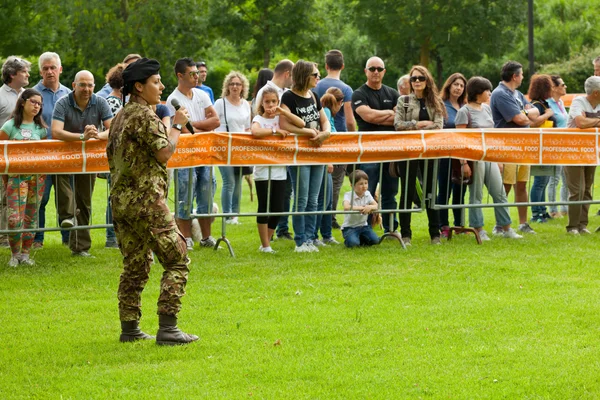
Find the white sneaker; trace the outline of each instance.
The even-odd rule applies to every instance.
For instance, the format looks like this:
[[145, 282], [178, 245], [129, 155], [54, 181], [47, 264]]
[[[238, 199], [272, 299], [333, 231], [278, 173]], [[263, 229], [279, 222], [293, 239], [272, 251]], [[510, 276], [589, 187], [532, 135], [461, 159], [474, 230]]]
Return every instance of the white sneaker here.
[[528, 223], [524, 223], [519, 225], [518, 230], [523, 233], [533, 234], [537, 234], [536, 233], [531, 227]]
[[576, 229], [571, 229], [567, 231], [567, 234], [571, 235], [576, 236], [580, 234], [578, 230]]
[[226, 224], [233, 225], [241, 225], [241, 224], [238, 219], [238, 217], [234, 217], [226, 219]]
[[8, 267], [17, 267], [19, 264], [20, 260], [17, 258], [13, 256], [14, 257], [11, 257], [8, 263]]
[[294, 251], [298, 253], [305, 253], [312, 252], [312, 250], [308, 247], [307, 243], [304, 243], [300, 246], [296, 246]]
[[592, 233], [586, 228], [582, 228], [584, 229], [580, 229], [579, 232], [580, 235], [587, 235]]
[[216, 243], [216, 241], [212, 236], [208, 236], [210, 237], [203, 239], [200, 241], [200, 245], [203, 247], [215, 247]]
[[36, 263], [35, 260], [32, 259], [28, 257], [29, 258], [22, 259], [20, 260], [20, 264], [29, 266], [33, 266], [37, 264]]
[[74, 226], [74, 220], [71, 218], [67, 218], [62, 221], [60, 225], [62, 229], [63, 228], [70, 228]]
[[323, 243], [329, 245], [339, 245], [340, 243], [333, 237], [329, 238], [323, 239]]
[[185, 238], [186, 242], [187, 250], [189, 251], [193, 251], [194, 249], [194, 244], [193, 239], [188, 237], [189, 238]]
[[479, 236], [482, 242], [483, 241], [489, 241], [491, 240], [486, 231], [485, 230], [481, 230], [480, 232], [479, 230]]
[[509, 228], [508, 230], [503, 232], [503, 236], [504, 238], [515, 239], [521, 239], [523, 236], [516, 233], [513, 228]]
[[262, 244], [259, 248], [259, 252], [275, 254], [277, 252], [270, 247], [271, 246], [267, 247], [263, 247]]
[[316, 247], [323, 247], [327, 245], [322, 241], [318, 239], [314, 239], [311, 244]]
[[492, 234], [495, 236], [503, 236], [504, 234], [504, 232], [501, 226], [496, 225], [493, 229]]
[[311, 242], [307, 242], [306, 245], [310, 250], [310, 252], [319, 252], [319, 249]]

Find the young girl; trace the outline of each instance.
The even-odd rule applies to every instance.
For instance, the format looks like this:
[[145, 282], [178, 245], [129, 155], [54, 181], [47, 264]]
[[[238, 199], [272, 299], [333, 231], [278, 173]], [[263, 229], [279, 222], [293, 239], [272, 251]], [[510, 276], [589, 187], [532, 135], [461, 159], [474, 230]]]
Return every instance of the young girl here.
[[[36, 227], [38, 208], [44, 189], [45, 175], [19, 175], [9, 174], [7, 185], [8, 226], [10, 230], [32, 229]], [[41, 140], [47, 136], [46, 125], [42, 118], [42, 98], [39, 92], [33, 89], [26, 89], [19, 98], [11, 119], [7, 121], [0, 130], [0, 140]], [[9, 239], [12, 255], [8, 265], [15, 268], [19, 263], [27, 265], [34, 265], [35, 261], [29, 258], [29, 254], [34, 238], [34, 232], [9, 234]]]
[[[251, 128], [252, 135], [256, 138], [262, 138], [274, 135], [284, 138], [290, 133], [280, 128], [278, 116], [283, 115], [293, 124], [302, 129], [305, 124], [303, 120], [278, 106], [279, 98], [276, 89], [269, 87], [264, 87], [261, 102], [258, 106], [256, 115], [253, 120]], [[253, 169], [258, 201], [258, 213], [284, 211], [284, 196], [287, 177], [287, 170], [285, 166], [276, 166], [272, 167], [258, 166]], [[270, 246], [270, 241], [279, 220], [280, 216], [257, 216], [257, 223], [261, 244], [259, 251], [267, 253], [276, 253]], [[270, 196], [268, 200], [268, 193], [269, 179], [271, 183]], [[267, 202], [269, 202], [269, 208], [267, 211]]]
[[[343, 105], [343, 100], [344, 96], [341, 90], [335, 87], [330, 87], [321, 98], [321, 103], [324, 112], [330, 122], [331, 128], [331, 132], [336, 132], [334, 122], [334, 118]], [[332, 245], [339, 244], [332, 234], [332, 224], [333, 218], [332, 214], [321, 215], [320, 213], [316, 218], [315, 231], [313, 237], [313, 244], [318, 247], [330, 244]], [[333, 208], [333, 182], [332, 173], [334, 169], [334, 165], [330, 164], [327, 167], [326, 173], [322, 182], [318, 198], [317, 210], [331, 211]], [[321, 232], [322, 240], [319, 240], [319, 231]]]

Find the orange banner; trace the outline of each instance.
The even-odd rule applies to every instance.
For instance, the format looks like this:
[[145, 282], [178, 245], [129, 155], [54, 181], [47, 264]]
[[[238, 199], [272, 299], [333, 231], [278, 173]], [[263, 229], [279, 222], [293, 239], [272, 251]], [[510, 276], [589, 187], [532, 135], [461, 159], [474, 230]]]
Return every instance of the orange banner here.
[[[284, 139], [275, 136], [256, 140], [248, 133], [204, 133], [193, 135], [182, 135], [175, 153], [167, 165], [171, 168], [182, 168], [205, 165], [272, 165], [351, 164], [425, 158], [443, 158], [448, 157], [518, 164], [541, 165], [599, 165], [598, 130], [556, 129], [507, 129], [415, 131], [407, 132], [375, 132], [334, 134], [318, 148], [306, 137], [291, 136]], [[7, 173], [85, 173], [108, 172], [105, 141], [69, 142], [46, 140], [42, 141], [1, 141], [4, 150], [0, 157], [0, 171]]]

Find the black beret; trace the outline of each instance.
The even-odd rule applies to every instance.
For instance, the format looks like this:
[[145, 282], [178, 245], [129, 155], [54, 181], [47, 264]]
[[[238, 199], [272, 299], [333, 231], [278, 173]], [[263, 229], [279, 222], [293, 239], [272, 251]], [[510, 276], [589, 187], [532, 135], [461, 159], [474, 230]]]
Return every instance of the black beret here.
[[[159, 73], [160, 68], [160, 64], [156, 59], [141, 58], [127, 66], [122, 75], [124, 83], [124, 92], [129, 92], [133, 86], [133, 83], [144, 80], [151, 76]], [[129, 93], [123, 93], [126, 95]]]

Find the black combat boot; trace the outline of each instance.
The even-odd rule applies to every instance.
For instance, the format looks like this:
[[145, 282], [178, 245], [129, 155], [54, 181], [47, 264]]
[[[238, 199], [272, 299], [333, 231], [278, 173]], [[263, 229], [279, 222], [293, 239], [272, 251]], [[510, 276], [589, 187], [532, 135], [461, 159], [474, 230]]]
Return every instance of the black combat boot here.
[[185, 333], [180, 330], [177, 326], [177, 317], [168, 315], [159, 314], [159, 327], [156, 338], [156, 343], [159, 345], [183, 345], [198, 340], [198, 336]]
[[121, 327], [122, 331], [120, 337], [120, 342], [131, 342], [139, 340], [149, 340], [154, 339], [154, 336], [149, 335], [143, 332], [139, 327], [139, 321], [135, 320], [133, 321], [121, 321]]

